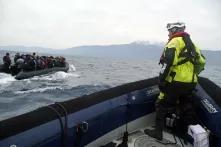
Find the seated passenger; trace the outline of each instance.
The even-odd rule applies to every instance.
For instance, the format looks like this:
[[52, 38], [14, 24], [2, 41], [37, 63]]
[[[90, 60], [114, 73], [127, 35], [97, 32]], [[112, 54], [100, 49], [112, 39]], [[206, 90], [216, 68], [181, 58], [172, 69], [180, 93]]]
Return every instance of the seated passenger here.
[[25, 59], [20, 58], [18, 59], [17, 59], [16, 63], [14, 64], [16, 64], [18, 68], [23, 68], [24, 60]]
[[16, 53], [14, 59], [14, 63], [16, 63], [16, 61], [20, 58], [21, 58], [20, 54], [18, 53]]
[[59, 67], [60, 66], [59, 61], [59, 57], [55, 57], [54, 60], [54, 65], [55, 67]]
[[61, 56], [60, 59], [61, 66], [64, 67], [65, 65], [65, 58]]
[[36, 54], [37, 53], [33, 52], [32, 56], [35, 60], [36, 58]]

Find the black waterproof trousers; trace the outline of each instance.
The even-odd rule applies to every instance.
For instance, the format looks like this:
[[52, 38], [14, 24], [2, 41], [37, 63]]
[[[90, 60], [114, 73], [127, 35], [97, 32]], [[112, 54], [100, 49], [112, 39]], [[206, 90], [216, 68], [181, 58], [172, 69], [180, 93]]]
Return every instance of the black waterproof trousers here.
[[175, 82], [171, 83], [168, 83], [165, 88], [164, 94], [164, 98], [162, 99], [158, 99], [155, 104], [156, 112], [156, 133], [161, 136], [164, 126], [165, 118], [168, 113], [170, 113], [171, 110], [180, 110], [179, 114], [183, 117], [182, 119], [184, 120], [183, 124], [187, 126], [190, 124], [195, 124], [196, 117], [193, 109], [192, 100], [192, 93], [196, 85], [195, 83], [188, 83]]

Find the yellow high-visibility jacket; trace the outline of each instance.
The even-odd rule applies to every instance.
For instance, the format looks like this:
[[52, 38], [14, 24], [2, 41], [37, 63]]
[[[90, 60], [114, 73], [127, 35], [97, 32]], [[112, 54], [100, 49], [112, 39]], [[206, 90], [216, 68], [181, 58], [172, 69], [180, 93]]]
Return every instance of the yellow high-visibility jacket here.
[[[185, 47], [185, 43], [182, 37], [174, 37], [168, 42], [164, 49], [164, 56], [166, 51], [169, 47], [171, 50], [171, 48], [175, 50], [175, 53], [173, 61], [171, 66], [170, 67], [169, 72], [164, 80], [170, 83], [174, 81], [188, 83], [196, 83], [198, 79], [197, 80], [197, 75], [198, 74], [194, 73], [194, 66], [192, 62], [188, 61], [182, 64], [179, 64], [181, 61], [185, 59], [185, 57], [181, 57], [179, 56], [181, 52]], [[195, 46], [196, 53], [197, 52], [200, 56], [200, 58], [202, 58], [201, 55], [200, 50], [199, 48]], [[175, 74], [170, 74], [173, 73]]]

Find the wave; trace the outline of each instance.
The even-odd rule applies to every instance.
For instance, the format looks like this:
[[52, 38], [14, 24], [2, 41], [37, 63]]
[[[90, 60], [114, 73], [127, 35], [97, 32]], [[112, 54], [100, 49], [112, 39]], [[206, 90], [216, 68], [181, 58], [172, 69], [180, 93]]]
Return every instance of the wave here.
[[76, 77], [77, 78], [81, 76], [75, 73], [68, 73], [61, 71], [59, 71], [52, 74], [39, 76], [36, 76], [30, 79], [31, 80], [38, 81], [36, 80], [47, 81], [57, 81], [64, 80], [70, 78]]
[[110, 86], [106, 85], [99, 85], [96, 84], [92, 85], [78, 85], [74, 87], [64, 86], [65, 85], [50, 87], [46, 87], [31, 89], [25, 89], [13, 92], [15, 94], [39, 94], [39, 93], [43, 94], [47, 94], [51, 95], [55, 94], [55, 95], [59, 94], [63, 92], [67, 95], [70, 95], [70, 97], [78, 95], [76, 96], [79, 96], [84, 94], [88, 94], [91, 93], [105, 89], [110, 88]]
[[72, 63], [71, 65], [70, 63], [68, 72], [72, 72], [76, 71], [76, 69], [74, 65]]
[[17, 80], [12, 76], [9, 74], [4, 73], [0, 73], [0, 84], [3, 85], [1, 84], [6, 84], [12, 82]]
[[63, 87], [59, 86], [61, 87], [52, 87], [38, 88], [29, 90], [25, 90], [19, 91], [14, 92], [14, 94], [25, 94], [32, 93], [36, 93], [40, 92], [40, 93], [51, 90], [62, 90], [65, 88]]
[[8, 87], [15, 81], [17, 80], [12, 76], [10, 74], [0, 73], [0, 93], [6, 89], [8, 88], [6, 87]]
[[[59, 71], [54, 73], [38, 76], [33, 77], [28, 79], [18, 80], [17, 80], [12, 76], [10, 74], [0, 73], [0, 92], [1, 94], [5, 93], [12, 94], [19, 94], [35, 92], [44, 92], [48, 90], [58, 89], [62, 89], [62, 85], [65, 86], [64, 83], [67, 83], [67, 81], [71, 81], [73, 79], [78, 78], [81, 76], [79, 74], [75, 73], [76, 69], [74, 66], [75, 65], [70, 65], [70, 69], [68, 73], [61, 71]], [[56, 86], [61, 86], [59, 87]]]

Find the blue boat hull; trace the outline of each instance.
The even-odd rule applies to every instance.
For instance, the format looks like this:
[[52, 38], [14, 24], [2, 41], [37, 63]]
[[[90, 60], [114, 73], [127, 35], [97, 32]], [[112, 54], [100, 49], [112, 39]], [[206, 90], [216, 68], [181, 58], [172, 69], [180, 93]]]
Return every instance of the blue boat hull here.
[[[0, 137], [1, 139], [0, 146], [9, 146], [13, 145], [25, 147], [36, 146], [48, 147], [49, 146], [57, 147], [62, 146], [84, 146], [111, 131], [123, 125], [127, 122], [135, 120], [143, 116], [150, 114], [154, 112], [154, 104], [159, 92], [157, 85], [158, 78], [151, 78], [153, 79], [144, 80], [123, 85], [89, 95], [86, 95], [75, 99], [60, 103], [55, 104], [45, 107], [40, 108], [34, 111], [6, 120], [0, 122], [1, 132]], [[203, 123], [214, 135], [214, 146], [221, 146], [221, 134], [220, 136], [221, 129], [220, 125], [221, 119], [221, 113], [220, 108], [210, 96], [205, 91], [201, 86], [198, 86], [195, 98], [194, 97], [195, 102], [199, 101], [198, 105], [196, 106], [198, 114]], [[205, 104], [206, 98], [213, 106], [216, 110], [209, 112]], [[82, 122], [86, 122], [86, 129], [81, 129]]]

